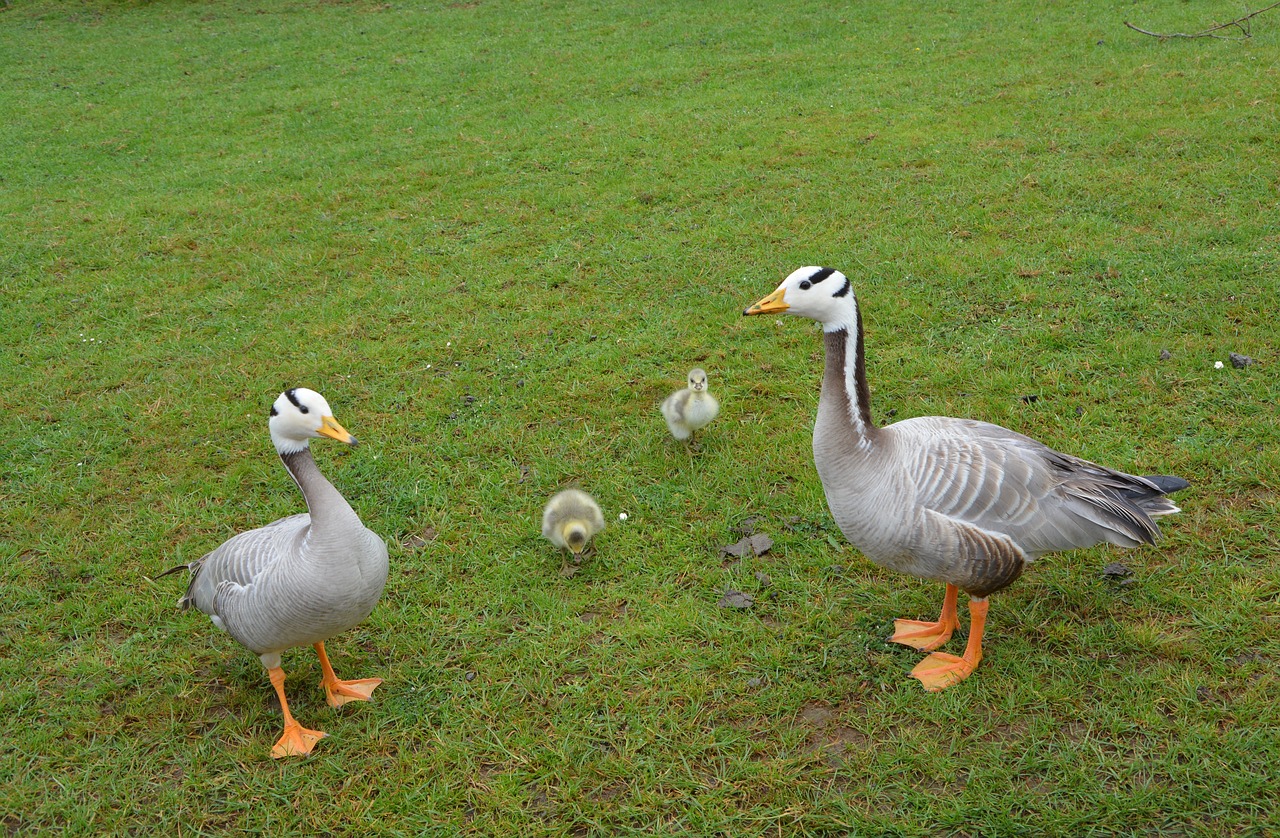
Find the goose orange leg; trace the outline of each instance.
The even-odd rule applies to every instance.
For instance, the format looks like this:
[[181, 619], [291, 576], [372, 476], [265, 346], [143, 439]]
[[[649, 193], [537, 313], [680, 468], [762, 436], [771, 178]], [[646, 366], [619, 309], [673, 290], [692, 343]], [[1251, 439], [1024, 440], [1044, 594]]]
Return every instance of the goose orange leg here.
[[273, 747], [271, 754], [276, 759], [289, 756], [305, 756], [309, 754], [316, 743], [327, 735], [325, 732], [303, 728], [294, 718], [289, 709], [283, 687], [286, 675], [281, 667], [275, 667], [268, 670], [269, 677], [278, 696], [285, 722], [283, 734]]
[[989, 603], [986, 599], [971, 599], [969, 605], [971, 620], [968, 641], [963, 655], [959, 657], [935, 651], [914, 667], [911, 674], [920, 680], [927, 691], [936, 692], [951, 686], [968, 677], [976, 668], [982, 657], [982, 640]]
[[895, 633], [888, 640], [906, 645], [920, 650], [931, 651], [938, 648], [947, 642], [958, 627], [957, 601], [958, 595], [957, 587], [948, 583], [940, 616], [936, 622], [918, 621], [901, 619], [895, 620]]
[[328, 703], [335, 708], [353, 700], [370, 701], [373, 690], [382, 683], [382, 679], [375, 678], [344, 681], [338, 679], [328, 659], [323, 642], [314, 644], [322, 667], [322, 684], [325, 690]]

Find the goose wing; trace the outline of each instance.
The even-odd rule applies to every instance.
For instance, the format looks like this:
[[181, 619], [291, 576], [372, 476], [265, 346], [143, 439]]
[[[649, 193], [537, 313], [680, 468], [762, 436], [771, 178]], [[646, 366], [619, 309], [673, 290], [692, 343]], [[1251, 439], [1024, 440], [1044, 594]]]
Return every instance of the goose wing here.
[[1108, 542], [1129, 547], [1153, 542], [1158, 533], [1150, 515], [1156, 509], [1143, 509], [1163, 494], [1158, 486], [1147, 479], [1122, 473], [1057, 451], [1033, 439], [992, 424], [968, 420], [939, 418], [920, 422], [907, 429], [908, 472], [920, 508], [991, 535], [1005, 536], [1028, 556]]
[[310, 522], [310, 514], [302, 513], [277, 520], [263, 527], [237, 534], [191, 565], [193, 575], [186, 593], [179, 601], [179, 606], [185, 608], [193, 607], [215, 618], [219, 617], [217, 594], [224, 582], [251, 588], [254, 578], [277, 563], [283, 555], [283, 549], [290, 539], [306, 529]]

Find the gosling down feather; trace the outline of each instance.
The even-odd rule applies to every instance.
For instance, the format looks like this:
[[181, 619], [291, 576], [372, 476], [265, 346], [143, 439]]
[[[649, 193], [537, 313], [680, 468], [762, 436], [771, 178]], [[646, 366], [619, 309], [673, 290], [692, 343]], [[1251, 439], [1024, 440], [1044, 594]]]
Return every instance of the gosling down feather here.
[[284, 692], [280, 653], [292, 647], [312, 645], [318, 654], [328, 703], [335, 707], [354, 700], [368, 700], [382, 679], [338, 680], [326, 655], [324, 641], [366, 620], [381, 596], [388, 573], [388, 552], [383, 539], [365, 527], [347, 501], [320, 472], [309, 449], [310, 438], [326, 437], [354, 446], [358, 441], [336, 421], [324, 397], [311, 390], [296, 387], [281, 394], [272, 406], [268, 426], [281, 461], [302, 492], [309, 512], [280, 519], [267, 526], [238, 534], [193, 563], [172, 569], [166, 574], [189, 566], [193, 576], [178, 606], [197, 609], [209, 615], [213, 623], [260, 657], [278, 696], [286, 726], [272, 751], [273, 758], [307, 755], [325, 732], [303, 728], [292, 716]]
[[[861, 316], [849, 279], [831, 268], [803, 267], [790, 274], [774, 292], [745, 310], [744, 315], [783, 313], [817, 320], [824, 329], [825, 367], [813, 437], [814, 459], [831, 513], [846, 538], [876, 564], [947, 585], [941, 615], [936, 622], [898, 620], [890, 640], [932, 653], [911, 672], [930, 692], [949, 687], [970, 675], [981, 659], [988, 596], [1013, 583], [1029, 563], [1041, 554], [1108, 543], [1123, 547], [1154, 543], [1160, 534], [1154, 519], [1180, 511], [1165, 495], [1188, 487], [1187, 481], [1170, 475], [1134, 476], [1056, 451], [1033, 439], [990, 423], [950, 417], [919, 417], [880, 427], [872, 421], [865, 370]], [[970, 634], [962, 657], [936, 652], [958, 627], [957, 590], [969, 594]]]
[[605, 524], [600, 507], [591, 496], [577, 489], [566, 489], [553, 496], [545, 506], [542, 518], [542, 535], [555, 546], [569, 551], [575, 561], [580, 559], [590, 540], [604, 528]]
[[690, 440], [695, 432], [706, 426], [718, 416], [719, 404], [716, 398], [708, 391], [708, 380], [706, 372], [699, 367], [688, 372], [686, 388], [674, 392], [665, 399], [661, 405], [661, 411], [671, 433], [677, 440], [684, 441]]

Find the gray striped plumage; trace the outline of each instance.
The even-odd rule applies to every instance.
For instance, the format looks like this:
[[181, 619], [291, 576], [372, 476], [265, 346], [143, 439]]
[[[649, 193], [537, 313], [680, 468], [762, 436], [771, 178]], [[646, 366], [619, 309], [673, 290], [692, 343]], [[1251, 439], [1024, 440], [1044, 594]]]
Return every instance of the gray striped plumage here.
[[[1058, 452], [1028, 437], [988, 423], [945, 417], [920, 417], [854, 435], [839, 405], [843, 395], [824, 386], [814, 433], [814, 458], [832, 513], [843, 533], [869, 558], [889, 568], [923, 578], [951, 583], [975, 596], [985, 596], [1013, 583], [1029, 561], [1044, 553], [1110, 543], [1125, 547], [1154, 542], [1159, 532], [1152, 518], [1178, 511], [1155, 483]], [[844, 360], [828, 360], [828, 369]], [[828, 344], [842, 340], [828, 336]]]
[[385, 542], [363, 524], [337, 489], [319, 472], [308, 447], [296, 452], [281, 454], [282, 461], [301, 489], [310, 512], [286, 517], [261, 528], [236, 535], [192, 564], [192, 581], [178, 605], [207, 613], [215, 624], [259, 656], [275, 657], [263, 663], [270, 668], [285, 649], [319, 643], [366, 620], [382, 594], [388, 571], [388, 556]]

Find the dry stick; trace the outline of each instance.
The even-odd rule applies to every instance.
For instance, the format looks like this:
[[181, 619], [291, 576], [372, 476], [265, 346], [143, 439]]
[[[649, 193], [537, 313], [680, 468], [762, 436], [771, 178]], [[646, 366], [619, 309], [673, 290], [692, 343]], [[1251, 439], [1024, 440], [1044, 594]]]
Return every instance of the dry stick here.
[[[1124, 26], [1140, 33], [1162, 39], [1177, 38], [1189, 38], [1208, 37], [1229, 40], [1243, 40], [1251, 37], [1250, 27], [1245, 24], [1253, 17], [1280, 6], [1280, 1], [1269, 6], [1249, 13], [1232, 21], [1216, 25], [1197, 33], [1156, 33], [1138, 27], [1124, 20]], [[1242, 34], [1239, 38], [1214, 34], [1215, 32], [1232, 27], [1238, 28]]]

